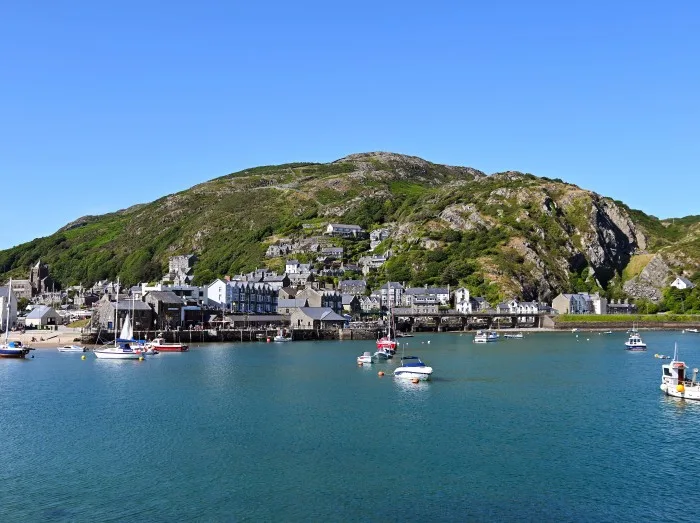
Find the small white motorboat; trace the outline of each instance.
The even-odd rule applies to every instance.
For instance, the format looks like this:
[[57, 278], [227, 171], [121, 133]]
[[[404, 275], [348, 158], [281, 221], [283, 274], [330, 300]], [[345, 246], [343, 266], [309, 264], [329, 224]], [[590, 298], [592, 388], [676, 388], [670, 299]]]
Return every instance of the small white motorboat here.
[[483, 343], [497, 341], [499, 336], [496, 332], [492, 331], [487, 331], [479, 330], [476, 334], [473, 341], [476, 343]]
[[517, 339], [521, 339], [524, 337], [522, 333], [507, 333], [503, 335], [504, 338]]
[[374, 363], [374, 357], [370, 352], [366, 351], [362, 354], [363, 355], [357, 357], [357, 361], [358, 365], [363, 364], [370, 364]]
[[419, 357], [413, 356], [406, 356], [401, 358], [401, 366], [396, 368], [393, 373], [395, 378], [410, 379], [414, 379], [422, 381], [426, 381], [430, 379], [433, 372], [433, 369], [421, 361]]
[[677, 359], [677, 346], [675, 346], [673, 359], [667, 364], [662, 364], [662, 379], [660, 387], [663, 392], [669, 396], [692, 400], [700, 400], [700, 384], [697, 380], [698, 368], [693, 368], [692, 378], [688, 379], [686, 372], [688, 368], [685, 363]]
[[78, 352], [82, 353], [87, 351], [87, 348], [77, 345], [63, 345], [65, 346], [57, 347], [58, 352]]
[[275, 335], [273, 339], [274, 342], [288, 342], [292, 341], [292, 338], [290, 337], [286, 337], [283, 335]]

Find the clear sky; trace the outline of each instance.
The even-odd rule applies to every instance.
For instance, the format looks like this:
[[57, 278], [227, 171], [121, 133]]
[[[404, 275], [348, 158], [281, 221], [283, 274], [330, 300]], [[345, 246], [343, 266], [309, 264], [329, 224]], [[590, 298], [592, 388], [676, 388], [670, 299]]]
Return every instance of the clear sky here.
[[108, 212], [154, 199], [245, 167], [299, 161], [331, 161], [351, 153], [381, 150], [416, 155], [435, 162], [470, 166], [489, 173], [511, 169], [561, 179], [616, 199], [661, 218], [700, 214], [700, 122], [700, 1], [481, 1], [318, 1], [198, 2], [125, 0], [120, 2], [70, 1], [11, 1], [0, 3], [0, 188], [6, 222], [0, 226], [0, 249], [50, 234], [78, 216]]

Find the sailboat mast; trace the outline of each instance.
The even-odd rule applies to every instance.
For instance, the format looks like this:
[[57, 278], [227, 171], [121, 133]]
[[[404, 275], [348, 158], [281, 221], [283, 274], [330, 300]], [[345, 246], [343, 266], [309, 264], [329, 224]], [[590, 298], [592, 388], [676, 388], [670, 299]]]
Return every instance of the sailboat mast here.
[[7, 305], [6, 319], [5, 340], [5, 346], [8, 342], [9, 332], [10, 309], [12, 287], [12, 279], [10, 278], [8, 286]]
[[114, 342], [116, 348], [118, 345], [117, 341], [118, 319], [119, 294], [119, 278], [117, 279], [116, 296], [115, 312], [114, 333], [115, 338]]

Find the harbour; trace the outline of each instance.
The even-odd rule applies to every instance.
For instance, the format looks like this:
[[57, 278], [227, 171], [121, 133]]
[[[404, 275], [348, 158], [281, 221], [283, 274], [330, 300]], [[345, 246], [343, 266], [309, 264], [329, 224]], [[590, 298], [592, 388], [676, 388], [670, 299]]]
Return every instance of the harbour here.
[[[0, 361], [0, 383], [4, 396], [0, 474], [6, 486], [0, 508], [1, 521], [191, 520], [380, 521], [415, 520], [457, 521], [474, 520], [603, 521], [622, 520], [695, 521], [697, 493], [693, 482], [677, 482], [670, 493], [667, 478], [695, 475], [700, 461], [693, 451], [700, 422], [700, 403], [671, 398], [659, 391], [663, 363], [653, 353], [673, 353], [674, 342], [690, 367], [700, 366], [700, 336], [674, 331], [642, 331], [648, 352], [625, 351], [626, 333], [565, 332], [525, 333], [522, 339], [501, 339], [494, 343], [473, 344], [473, 333], [422, 333], [399, 341], [399, 351], [419, 357], [436, 370], [430, 382], [413, 383], [390, 376], [399, 360], [358, 367], [356, 356], [374, 348], [374, 341], [296, 341], [292, 343], [219, 343], [193, 346], [189, 352], [161, 354], [142, 361], [109, 361], [41, 348], [33, 359]], [[124, 489], [135, 492], [125, 504]]]

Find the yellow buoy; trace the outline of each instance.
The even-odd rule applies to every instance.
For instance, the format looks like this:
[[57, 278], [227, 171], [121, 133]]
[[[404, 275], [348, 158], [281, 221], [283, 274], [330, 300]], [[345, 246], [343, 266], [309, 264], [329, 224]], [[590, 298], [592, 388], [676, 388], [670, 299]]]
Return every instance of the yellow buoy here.
[[380, 377], [384, 376], [385, 373], [383, 371], [379, 371], [378, 374], [379, 378]]
[[412, 383], [416, 384], [419, 383], [419, 379], [417, 378], [413, 378], [412, 381]]
[[84, 356], [83, 354], [81, 357], [82, 360], [85, 360], [86, 358], [85, 354]]
[[143, 356], [140, 356], [139, 359], [139, 361], [144, 361], [144, 360]]
[[678, 384], [676, 388], [677, 392], [682, 393], [685, 391], [685, 388], [683, 384]]

